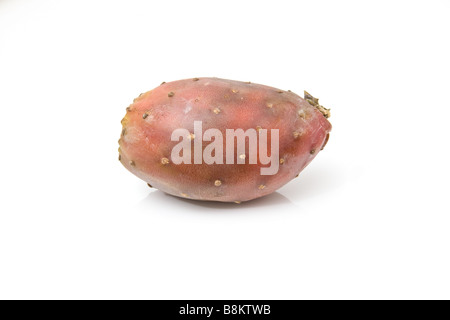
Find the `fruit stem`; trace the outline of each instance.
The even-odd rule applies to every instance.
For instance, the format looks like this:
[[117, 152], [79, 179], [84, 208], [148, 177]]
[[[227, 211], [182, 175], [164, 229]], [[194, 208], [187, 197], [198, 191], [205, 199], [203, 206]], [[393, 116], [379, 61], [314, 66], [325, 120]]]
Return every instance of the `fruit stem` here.
[[330, 116], [330, 109], [327, 109], [323, 107], [323, 106], [319, 104], [319, 99], [314, 97], [306, 91], [304, 91], [304, 99], [310, 104], [315, 107], [322, 113], [324, 117], [328, 119]]

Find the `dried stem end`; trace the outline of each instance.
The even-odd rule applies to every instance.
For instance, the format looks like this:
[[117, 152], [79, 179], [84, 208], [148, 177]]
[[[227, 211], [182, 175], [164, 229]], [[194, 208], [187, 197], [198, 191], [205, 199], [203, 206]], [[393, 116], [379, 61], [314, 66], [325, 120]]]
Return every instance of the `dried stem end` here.
[[314, 97], [306, 91], [304, 91], [304, 99], [310, 104], [318, 109], [324, 116], [324, 117], [328, 119], [330, 116], [330, 109], [327, 109], [320, 105], [319, 103], [319, 99]]

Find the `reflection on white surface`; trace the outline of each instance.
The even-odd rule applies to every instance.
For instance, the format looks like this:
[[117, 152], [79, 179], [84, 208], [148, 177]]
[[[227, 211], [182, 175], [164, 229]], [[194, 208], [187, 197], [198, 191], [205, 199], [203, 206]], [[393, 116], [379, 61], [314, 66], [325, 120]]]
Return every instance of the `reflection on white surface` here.
[[333, 154], [327, 150], [318, 155], [317, 159], [305, 168], [298, 177], [291, 181], [278, 191], [296, 203], [310, 201], [315, 198], [325, 199], [327, 195], [342, 187], [346, 184], [353, 181], [362, 175], [364, 169], [360, 167], [333, 159]]
[[238, 204], [226, 202], [201, 201], [186, 199], [169, 195], [157, 190], [155, 190], [148, 195], [145, 199], [140, 202], [140, 206], [152, 208], [157, 202], [158, 205], [175, 206], [181, 206], [185, 210], [190, 211], [214, 213], [219, 211], [236, 212], [243, 212], [253, 208], [265, 208], [269, 207], [286, 208], [295, 208], [295, 204], [286, 197], [278, 192], [275, 192], [267, 196]]

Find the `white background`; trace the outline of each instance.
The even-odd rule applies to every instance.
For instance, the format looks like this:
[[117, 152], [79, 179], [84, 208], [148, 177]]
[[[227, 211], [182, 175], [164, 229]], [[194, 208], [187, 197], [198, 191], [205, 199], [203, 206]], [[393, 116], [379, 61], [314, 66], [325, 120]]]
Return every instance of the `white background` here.
[[[0, 299], [28, 298], [91, 299], [389, 299], [450, 298], [449, 114], [450, 64], [450, 1], [442, 1], [126, 1], [52, 1], [0, 0], [0, 106], [1, 110], [0, 205]], [[306, 88], [331, 110], [333, 129], [327, 148], [297, 178], [269, 197], [242, 204], [201, 203], [178, 199], [149, 188], [117, 162], [117, 142], [125, 109], [138, 94], [156, 87], [161, 82], [201, 76], [211, 76], [260, 83], [300, 93]]]

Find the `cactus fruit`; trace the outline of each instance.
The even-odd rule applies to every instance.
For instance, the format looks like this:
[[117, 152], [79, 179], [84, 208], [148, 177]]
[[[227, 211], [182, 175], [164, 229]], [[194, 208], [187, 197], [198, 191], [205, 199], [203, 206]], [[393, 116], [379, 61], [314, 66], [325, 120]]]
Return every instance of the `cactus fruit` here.
[[318, 99], [305, 92], [304, 99], [292, 92], [252, 83], [213, 78], [195, 78], [164, 83], [158, 87], [139, 96], [127, 109], [119, 142], [119, 161], [130, 171], [153, 187], [175, 196], [192, 199], [239, 203], [270, 194], [297, 176], [327, 143], [331, 126], [328, 119], [330, 112], [318, 103]]

